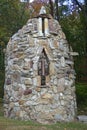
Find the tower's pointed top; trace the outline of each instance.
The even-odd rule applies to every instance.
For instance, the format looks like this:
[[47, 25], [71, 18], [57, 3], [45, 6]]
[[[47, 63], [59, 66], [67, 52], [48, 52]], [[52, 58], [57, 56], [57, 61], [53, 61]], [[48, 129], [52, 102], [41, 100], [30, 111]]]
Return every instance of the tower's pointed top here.
[[39, 14], [46, 14], [46, 10], [44, 6], [42, 6], [40, 10]]

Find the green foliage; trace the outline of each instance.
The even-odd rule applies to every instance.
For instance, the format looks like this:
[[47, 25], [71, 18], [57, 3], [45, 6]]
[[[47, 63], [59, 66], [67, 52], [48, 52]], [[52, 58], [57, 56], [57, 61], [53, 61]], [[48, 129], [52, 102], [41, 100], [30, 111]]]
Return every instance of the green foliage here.
[[4, 90], [3, 92], [4, 89], [3, 87], [4, 85], [4, 70], [0, 70], [0, 98], [4, 98], [3, 97]]
[[4, 96], [3, 95], [3, 91], [4, 79], [4, 53], [3, 51], [6, 46], [8, 42], [8, 41], [13, 34], [19, 30], [17, 29], [20, 29], [26, 22], [29, 17], [29, 13], [26, 9], [26, 4], [22, 3], [21, 4], [19, 0], [0, 0], [0, 97]]
[[82, 25], [80, 20], [79, 15], [73, 13], [72, 15], [66, 16], [61, 19], [60, 22], [62, 26], [63, 30], [65, 33], [68, 41], [71, 46], [72, 46], [73, 50], [79, 52], [79, 54], [80, 56], [84, 54], [85, 52], [85, 41], [84, 37], [85, 33], [84, 35], [83, 25]]
[[6, 45], [9, 39], [12, 35], [13, 34], [20, 28], [21, 28], [28, 18], [28, 13], [25, 9], [25, 4], [20, 3], [19, 0], [13, 0], [15, 1], [10, 0], [6, 1], [8, 0], [0, 0], [0, 18], [1, 16], [0, 21], [0, 42], [1, 40], [0, 44], [1, 46], [1, 42], [2, 42]]
[[67, 16], [63, 16], [60, 20], [60, 23], [64, 32], [65, 32], [66, 37], [70, 46], [72, 46], [73, 50], [74, 51], [79, 53], [79, 57], [78, 55], [75, 59], [75, 68], [77, 76], [77, 80], [81, 82], [80, 80], [82, 79], [83, 80], [87, 82], [87, 75], [86, 66], [87, 62], [86, 58], [87, 60], [86, 51], [86, 38], [85, 36], [86, 34], [84, 30], [85, 30], [84, 28], [84, 24], [82, 23], [80, 14], [79, 14], [75, 12], [73, 12], [73, 13]]
[[87, 69], [86, 71], [87, 65], [87, 56], [79, 56], [74, 58], [75, 66], [76, 76], [76, 80], [82, 82], [87, 83]]
[[82, 83], [78, 83], [76, 86], [76, 90], [77, 100], [78, 105], [80, 105], [84, 103], [85, 104], [86, 103], [87, 105], [87, 84]]
[[1, 97], [0, 100], [0, 116], [3, 116], [4, 115], [3, 106], [3, 101]]
[[78, 114], [87, 114], [87, 84], [81, 83], [77, 83], [76, 86], [76, 90], [77, 102], [78, 110]]

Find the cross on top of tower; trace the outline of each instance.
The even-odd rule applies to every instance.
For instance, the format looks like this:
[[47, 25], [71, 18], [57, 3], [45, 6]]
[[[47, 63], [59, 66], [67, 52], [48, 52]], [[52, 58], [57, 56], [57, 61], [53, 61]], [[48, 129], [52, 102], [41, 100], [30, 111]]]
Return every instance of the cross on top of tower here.
[[42, 14], [46, 14], [46, 10], [44, 6], [42, 6], [39, 13], [41, 15]]

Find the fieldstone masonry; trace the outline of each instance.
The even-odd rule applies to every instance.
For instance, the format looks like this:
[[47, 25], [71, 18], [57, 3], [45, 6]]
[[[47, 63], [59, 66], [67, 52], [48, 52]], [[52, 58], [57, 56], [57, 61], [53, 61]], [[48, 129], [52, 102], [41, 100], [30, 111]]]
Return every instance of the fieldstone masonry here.
[[16, 119], [27, 120], [33, 120], [42, 123], [46, 124], [47, 123], [54, 123], [58, 121], [72, 121], [75, 119], [76, 113], [76, 107], [75, 84], [75, 72], [73, 68], [73, 64], [74, 65], [72, 56], [77, 54], [70, 50], [65, 36], [63, 32], [62, 31], [61, 27], [57, 21], [53, 19], [50, 15], [46, 14], [45, 8], [43, 7], [42, 7], [38, 16], [32, 19], [29, 19], [26, 25], [15, 34], [12, 36], [8, 43], [6, 51], [5, 62], [6, 67], [5, 72], [4, 99], [4, 113], [5, 117], [8, 117]]

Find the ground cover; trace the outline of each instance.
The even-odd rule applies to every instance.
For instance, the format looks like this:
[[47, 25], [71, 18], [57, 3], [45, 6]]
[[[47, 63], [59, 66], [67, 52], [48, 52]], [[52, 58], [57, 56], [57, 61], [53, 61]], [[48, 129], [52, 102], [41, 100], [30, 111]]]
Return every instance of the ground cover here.
[[77, 114], [80, 115], [87, 115], [87, 83], [76, 83], [76, 91], [77, 105], [77, 109], [78, 107]]
[[10, 119], [5, 118], [1, 116], [0, 117], [0, 130], [87, 130], [87, 124], [77, 122], [67, 123], [62, 122], [62, 123], [51, 124], [49, 125], [44, 125], [30, 121], [21, 121]]

